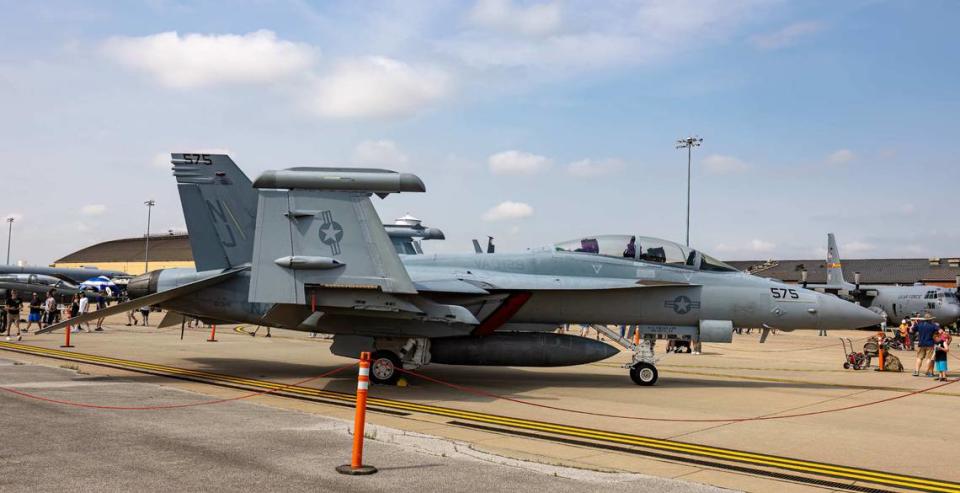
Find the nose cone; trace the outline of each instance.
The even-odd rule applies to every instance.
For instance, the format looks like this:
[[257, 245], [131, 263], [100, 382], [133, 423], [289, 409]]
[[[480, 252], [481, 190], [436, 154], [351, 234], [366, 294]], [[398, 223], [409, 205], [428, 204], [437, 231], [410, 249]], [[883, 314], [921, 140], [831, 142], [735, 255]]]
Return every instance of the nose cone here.
[[855, 329], [873, 326], [881, 323], [884, 319], [881, 315], [863, 307], [831, 295], [819, 295], [819, 303], [818, 324], [820, 329]]
[[937, 317], [937, 321], [942, 325], [948, 325], [953, 323], [960, 319], [960, 305], [950, 304], [945, 304], [938, 310]]

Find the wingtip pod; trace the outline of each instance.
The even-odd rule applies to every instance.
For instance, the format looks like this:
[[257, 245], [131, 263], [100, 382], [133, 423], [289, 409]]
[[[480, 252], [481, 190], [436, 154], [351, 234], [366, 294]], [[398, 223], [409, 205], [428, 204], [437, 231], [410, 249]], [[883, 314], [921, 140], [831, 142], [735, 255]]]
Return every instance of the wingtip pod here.
[[359, 191], [382, 194], [406, 192], [425, 192], [426, 188], [422, 180], [417, 175], [383, 170], [340, 168], [298, 168], [283, 170], [269, 170], [260, 175], [252, 185], [257, 189], [302, 189], [326, 191]]

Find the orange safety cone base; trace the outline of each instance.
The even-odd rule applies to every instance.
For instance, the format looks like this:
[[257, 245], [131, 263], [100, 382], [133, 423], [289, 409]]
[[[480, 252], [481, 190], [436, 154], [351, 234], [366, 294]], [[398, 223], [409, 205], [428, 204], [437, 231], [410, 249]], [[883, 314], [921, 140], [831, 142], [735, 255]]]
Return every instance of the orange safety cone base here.
[[378, 471], [376, 467], [368, 465], [363, 465], [357, 468], [353, 468], [350, 464], [344, 464], [346, 465], [337, 466], [336, 471], [341, 474], [350, 475], [368, 475], [376, 473]]

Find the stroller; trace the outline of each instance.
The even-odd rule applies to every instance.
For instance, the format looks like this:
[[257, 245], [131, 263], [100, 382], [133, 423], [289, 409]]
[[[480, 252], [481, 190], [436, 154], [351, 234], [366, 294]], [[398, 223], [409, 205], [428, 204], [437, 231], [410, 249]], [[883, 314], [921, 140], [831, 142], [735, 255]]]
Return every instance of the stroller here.
[[850, 369], [859, 370], [864, 368], [867, 358], [863, 352], [855, 352], [853, 346], [852, 341], [848, 338], [840, 338], [845, 356], [843, 367], [845, 369]]

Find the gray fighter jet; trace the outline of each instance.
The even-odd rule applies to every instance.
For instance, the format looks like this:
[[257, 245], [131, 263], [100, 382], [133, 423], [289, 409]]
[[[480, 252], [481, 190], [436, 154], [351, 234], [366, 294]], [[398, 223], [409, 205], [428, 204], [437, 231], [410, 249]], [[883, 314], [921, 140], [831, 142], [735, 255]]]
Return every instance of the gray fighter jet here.
[[930, 313], [938, 323], [945, 325], [957, 322], [960, 317], [960, 306], [955, 289], [920, 284], [905, 286], [873, 285], [861, 284], [858, 275], [853, 284], [845, 280], [839, 253], [834, 234], [828, 232], [827, 277], [827, 284], [807, 284], [806, 286], [817, 291], [832, 293], [857, 303], [883, 316], [889, 324], [899, 324], [901, 319], [917, 314]]
[[[334, 334], [332, 353], [355, 358], [362, 351], [373, 351], [371, 380], [381, 383], [395, 381], [398, 367], [415, 368], [429, 363], [516, 366], [559, 366], [589, 363], [615, 355], [619, 350], [600, 341], [552, 332], [563, 323], [600, 324], [640, 324], [645, 338], [635, 349], [629, 373], [636, 384], [651, 385], [658, 380], [651, 340], [658, 335], [692, 334], [701, 341], [731, 342], [734, 326], [783, 329], [854, 328], [879, 323], [878, 314], [831, 296], [742, 273], [705, 254], [668, 241], [629, 235], [590, 236], [525, 253], [398, 255], [369, 197], [426, 190], [421, 180], [414, 175], [376, 169], [340, 168], [294, 168], [263, 173], [253, 184], [226, 155], [173, 154], [173, 165], [198, 270], [162, 269], [132, 279], [127, 288], [133, 300], [96, 313], [98, 317], [148, 304], [211, 321], [227, 321]], [[85, 315], [43, 330], [47, 331], [80, 321]]]

